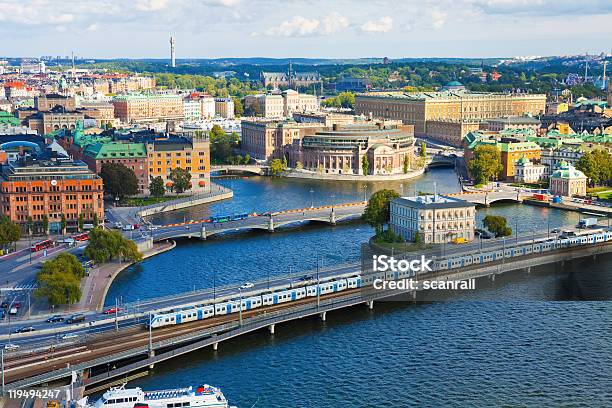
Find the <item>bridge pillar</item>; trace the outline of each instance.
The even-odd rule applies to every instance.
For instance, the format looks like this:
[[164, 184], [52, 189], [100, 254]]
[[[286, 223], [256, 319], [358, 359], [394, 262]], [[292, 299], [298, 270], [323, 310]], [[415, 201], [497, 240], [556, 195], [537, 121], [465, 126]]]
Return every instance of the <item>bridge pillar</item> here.
[[332, 210], [330, 214], [330, 223], [333, 225], [337, 224], [336, 223], [336, 219], [335, 212], [332, 208]]
[[273, 218], [270, 214], [268, 225], [268, 231], [270, 232], [274, 232], [274, 223]]
[[202, 224], [200, 234], [200, 239], [205, 240], [206, 240], [206, 229], [204, 224]]
[[271, 324], [269, 327], [269, 330], [270, 334], [275, 334], [275, 324]]
[[214, 342], [216, 343], [213, 343], [213, 350], [216, 351], [218, 350], [218, 342]]
[[325, 322], [326, 320], [326, 312], [322, 312], [320, 315], [322, 321]]
[[374, 302], [373, 300], [368, 302], [367, 301], [368, 308], [371, 310], [373, 310], [374, 306]]

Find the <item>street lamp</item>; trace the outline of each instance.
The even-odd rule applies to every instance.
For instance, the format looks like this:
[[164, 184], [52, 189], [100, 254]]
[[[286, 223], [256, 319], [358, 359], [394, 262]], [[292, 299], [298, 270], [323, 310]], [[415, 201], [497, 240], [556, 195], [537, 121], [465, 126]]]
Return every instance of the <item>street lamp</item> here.
[[367, 184], [363, 186], [364, 194], [364, 200], [362, 201], [366, 202], [367, 200]]

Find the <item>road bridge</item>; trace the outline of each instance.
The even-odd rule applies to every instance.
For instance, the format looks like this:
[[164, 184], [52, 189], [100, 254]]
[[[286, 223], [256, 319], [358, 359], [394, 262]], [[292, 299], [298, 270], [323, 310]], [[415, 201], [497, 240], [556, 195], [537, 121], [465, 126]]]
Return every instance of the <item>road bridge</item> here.
[[[375, 301], [401, 294], [415, 295], [422, 287], [401, 291], [380, 291], [356, 289], [252, 310], [239, 316], [234, 313], [183, 325], [163, 327], [147, 335], [146, 331], [137, 329], [138, 321], [117, 333], [111, 331], [100, 337], [93, 336], [86, 342], [65, 350], [56, 349], [49, 360], [49, 354], [24, 354], [16, 359], [7, 358], [6, 363], [12, 368], [6, 373], [7, 389], [17, 389], [69, 378], [73, 370], [82, 373], [82, 383], [86, 386], [91, 386], [136, 370], [144, 369], [157, 363], [211, 345], [215, 350], [222, 341], [266, 327], [273, 333], [276, 329], [276, 325], [287, 321], [317, 315], [325, 320], [328, 312], [365, 303], [372, 309]], [[583, 256], [598, 256], [612, 251], [612, 241], [598, 242], [594, 240], [565, 245], [556, 239], [537, 240], [534, 234], [530, 240], [520, 236], [513, 240], [496, 240], [481, 248], [476, 244], [452, 247], [441, 259], [449, 260], [483, 251], [501, 250], [503, 256], [495, 261], [444, 270], [436, 269], [430, 273], [419, 275], [419, 279], [454, 280], [459, 279], [463, 280], [496, 275], [510, 271], [555, 262], [566, 262]], [[360, 264], [354, 264], [326, 272], [328, 277], [345, 274], [349, 271], [360, 274]], [[550, 252], [534, 253], [535, 246], [546, 244], [555, 246]], [[526, 245], [532, 249], [521, 256], [515, 255], [513, 249]], [[304, 286], [304, 281], [294, 277], [285, 278], [285, 285], [300, 282]], [[198, 300], [192, 299], [192, 304], [200, 304], [208, 301], [201, 293]], [[266, 281], [260, 281], [250, 291], [260, 291]], [[506, 259], [506, 254], [511, 254], [511, 260]], [[122, 339], [121, 343], [116, 341], [119, 335]], [[233, 298], [239, 294], [234, 290]], [[243, 296], [254, 296], [248, 293]]]
[[243, 173], [259, 175], [264, 175], [268, 174], [269, 170], [269, 166], [258, 165], [215, 165], [211, 166], [211, 172], [232, 173]]
[[184, 237], [205, 239], [214, 235], [230, 232], [253, 230], [262, 230], [272, 232], [279, 228], [291, 225], [313, 222], [335, 225], [336, 223], [358, 218], [362, 215], [366, 206], [365, 202], [350, 203], [288, 210], [262, 214], [252, 214], [243, 219], [216, 223], [209, 220], [201, 220], [165, 225], [151, 232], [155, 241], [173, 238]]

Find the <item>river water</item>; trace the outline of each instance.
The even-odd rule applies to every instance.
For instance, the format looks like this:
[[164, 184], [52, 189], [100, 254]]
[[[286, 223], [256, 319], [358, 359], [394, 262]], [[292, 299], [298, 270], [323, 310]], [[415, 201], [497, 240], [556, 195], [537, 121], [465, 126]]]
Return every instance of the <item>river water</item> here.
[[[513, 406], [612, 406], [612, 277], [612, 257], [597, 258], [535, 268], [530, 275], [519, 271], [492, 282], [485, 279], [478, 282], [479, 290], [432, 303], [411, 304], [398, 302], [378, 302], [372, 312], [363, 307], [330, 313], [325, 324], [314, 318], [278, 325], [274, 337], [263, 331], [220, 344], [219, 351], [205, 350], [156, 366], [151, 376], [132, 382], [146, 389], [194, 385], [204, 382], [220, 386], [231, 402], [242, 407], [304, 407]], [[358, 221], [332, 226], [300, 226], [272, 233], [231, 234], [206, 241], [180, 241], [176, 249], [149, 259], [122, 272], [111, 288], [106, 302], [113, 305], [116, 297], [126, 302], [212, 286], [258, 279], [271, 275], [315, 269], [318, 257], [325, 266], [359, 259], [359, 246], [374, 233], [370, 227]], [[160, 216], [156, 222], [196, 219], [215, 214], [270, 211], [361, 200], [378, 188], [392, 188], [410, 195], [417, 191], [457, 192], [459, 188], [453, 171], [439, 168], [414, 181], [370, 184], [354, 182], [338, 183], [256, 177], [221, 180], [217, 182], [234, 190], [234, 199]], [[578, 214], [516, 204], [501, 204], [477, 211], [479, 221], [487, 214], [505, 215], [520, 232], [540, 231], [575, 222]]]

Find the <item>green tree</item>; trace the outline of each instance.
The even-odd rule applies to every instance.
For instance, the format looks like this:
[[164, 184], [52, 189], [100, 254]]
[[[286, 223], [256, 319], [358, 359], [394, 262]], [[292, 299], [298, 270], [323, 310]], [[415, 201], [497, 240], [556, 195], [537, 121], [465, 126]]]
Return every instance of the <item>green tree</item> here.
[[273, 159], [270, 163], [270, 169], [273, 176], [280, 176], [286, 169], [284, 162], [279, 159]]
[[232, 97], [232, 99], [234, 103], [234, 113], [236, 117], [239, 117], [243, 115], [244, 113], [244, 108], [241, 99], [237, 97]]
[[92, 223], [95, 229], [96, 228], [99, 226], [99, 219], [97, 214], [95, 213], [94, 212]]
[[420, 157], [426, 158], [427, 156], [427, 151], [425, 142], [422, 142], [420, 145]]
[[64, 252], [58, 255], [55, 259], [44, 262], [40, 271], [37, 275], [37, 289], [34, 296], [47, 298], [49, 303], [55, 305], [75, 303], [79, 301], [81, 296], [80, 285], [80, 281], [85, 275], [85, 270], [77, 258], [72, 254]]
[[608, 185], [612, 184], [612, 156], [608, 151], [601, 149], [593, 149], [595, 150], [585, 152], [576, 164], [576, 168], [583, 172], [587, 177], [591, 186], [602, 185]]
[[168, 177], [173, 183], [171, 188], [175, 192], [179, 194], [191, 188], [191, 176], [190, 172], [184, 169], [177, 167], [171, 171]]
[[470, 172], [476, 180], [478, 184], [482, 184], [488, 182], [488, 181], [497, 179], [498, 175], [503, 169], [501, 161], [501, 153], [497, 147], [489, 145], [479, 145], [474, 150], [474, 157], [468, 162], [468, 168]]
[[133, 170], [128, 168], [122, 164], [118, 163], [103, 163], [101, 170], [100, 175], [103, 180], [104, 188], [105, 193], [110, 194], [114, 199], [118, 198], [120, 200], [127, 196], [135, 195], [139, 192], [138, 180]]
[[47, 235], [49, 231], [49, 219], [48, 215], [45, 214], [43, 217], [42, 222], [42, 227], [45, 235]]
[[6, 248], [7, 246], [16, 242], [21, 238], [21, 230], [17, 224], [11, 221], [9, 217], [0, 214], [0, 248]]
[[497, 237], [509, 236], [512, 235], [512, 229], [507, 225], [507, 221], [505, 217], [501, 216], [491, 215], [487, 215], [483, 220], [483, 226], [487, 229]]
[[149, 190], [151, 196], [156, 197], [161, 197], [165, 195], [165, 189], [163, 180], [161, 176], [156, 176], [158, 177], [153, 178], [151, 182], [150, 181]]
[[78, 230], [81, 231], [83, 230], [84, 226], [84, 217], [83, 213], [80, 213], [78, 217]]
[[240, 147], [240, 137], [237, 133], [226, 134], [219, 125], [214, 125], [209, 134], [211, 150], [211, 162], [219, 164], [225, 164], [229, 163], [234, 153], [234, 151]]
[[390, 216], [390, 201], [400, 196], [396, 191], [388, 189], [383, 189], [374, 193], [369, 199], [363, 215], [362, 217], [364, 221], [375, 228], [377, 234], [383, 233], [383, 226], [388, 224]]
[[369, 171], [369, 162], [367, 156], [367, 155], [368, 154], [364, 155], [362, 159], [361, 164], [363, 175], [368, 175]]
[[34, 231], [33, 232], [34, 225], [33, 220], [31, 216], [28, 216], [27, 219], [26, 223], [26, 227], [28, 232], [28, 235], [32, 235]]
[[104, 263], [115, 259], [119, 259], [136, 262], [142, 260], [142, 255], [138, 250], [136, 244], [132, 241], [124, 237], [119, 231], [111, 230], [106, 230], [97, 228], [90, 232], [87, 246], [84, 253], [88, 258], [93, 260], [97, 263]]
[[410, 162], [409, 156], [407, 153], [404, 157], [403, 164], [403, 172], [404, 174], [408, 173]]
[[243, 163], [247, 165], [250, 164], [251, 160], [251, 156], [248, 154], [247, 154], [244, 156]]
[[67, 222], [65, 214], [62, 213], [61, 216], [60, 222], [60, 226], [62, 233], [62, 235], [65, 235], [66, 232]]

